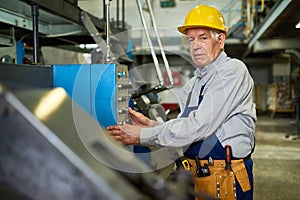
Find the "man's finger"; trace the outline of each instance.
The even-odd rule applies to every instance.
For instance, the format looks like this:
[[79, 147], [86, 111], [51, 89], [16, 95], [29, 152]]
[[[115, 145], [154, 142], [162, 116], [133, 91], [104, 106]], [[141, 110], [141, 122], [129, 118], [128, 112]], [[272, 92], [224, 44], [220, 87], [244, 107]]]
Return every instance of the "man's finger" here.
[[120, 127], [118, 126], [109, 126], [108, 125], [107, 130], [120, 130]]
[[110, 130], [112, 131], [107, 131], [108, 134], [112, 136], [120, 135], [124, 133], [123, 132], [119, 130]]
[[142, 114], [134, 110], [129, 107], [128, 110], [131, 116], [134, 117], [141, 117]]

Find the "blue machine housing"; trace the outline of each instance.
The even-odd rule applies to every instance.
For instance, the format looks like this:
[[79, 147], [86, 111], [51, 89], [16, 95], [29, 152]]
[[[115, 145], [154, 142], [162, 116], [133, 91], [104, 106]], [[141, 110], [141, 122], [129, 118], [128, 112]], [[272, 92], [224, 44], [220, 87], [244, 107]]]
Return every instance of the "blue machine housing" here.
[[117, 64], [67, 64], [65, 65], [53, 65], [53, 87], [60, 87], [64, 88], [70, 97], [96, 120], [104, 127], [117, 124], [117, 97], [116, 93], [117, 83]]

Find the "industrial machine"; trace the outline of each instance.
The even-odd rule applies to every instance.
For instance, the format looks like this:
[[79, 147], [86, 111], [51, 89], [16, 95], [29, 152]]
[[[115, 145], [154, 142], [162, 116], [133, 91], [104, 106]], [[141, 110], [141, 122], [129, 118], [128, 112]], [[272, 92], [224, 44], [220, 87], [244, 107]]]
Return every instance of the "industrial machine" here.
[[0, 63], [0, 81], [12, 89], [48, 88], [62, 87], [72, 99], [104, 127], [110, 125], [126, 123], [128, 119], [127, 112], [129, 97], [129, 90], [131, 86], [129, 83], [129, 75], [127, 67], [123, 65], [113, 64], [87, 64], [57, 65], [51, 65], [47, 66], [41, 65], [17, 65], [6, 63]]
[[[151, 167], [143, 162], [129, 149], [117, 143], [105, 134], [105, 127], [111, 125], [129, 123], [127, 108], [131, 102], [141, 110], [153, 108], [155, 112], [149, 112], [153, 118], [159, 117], [156, 113], [161, 113], [161, 107], [144, 104], [145, 98], [151, 98], [150, 105], [159, 103], [153, 99], [153, 94], [171, 88], [173, 82], [169, 67], [164, 57], [165, 64], [171, 85], [165, 87], [159, 65], [145, 24], [143, 21], [154, 60], [155, 67], [159, 81], [159, 85], [131, 93], [130, 75], [127, 66], [118, 62], [117, 57], [110, 49], [110, 31], [108, 22], [106, 29], [107, 41], [103, 41], [87, 14], [82, 11], [81, 16], [82, 22], [100, 48], [104, 62], [100, 64], [73, 64], [39, 65], [35, 60], [34, 65], [18, 65], [7, 63], [0, 63], [0, 81], [8, 90], [0, 86], [0, 191], [3, 197], [21, 199], [188, 199], [191, 192], [184, 180], [191, 181], [185, 173], [177, 174], [182, 177], [174, 182], [166, 181], [153, 171]], [[109, 0], [106, 3], [107, 14], [106, 18], [109, 19]], [[141, 12], [141, 2], [137, 1]], [[150, 1], [147, 2], [151, 11]], [[152, 17], [152, 22], [155, 28], [155, 23]], [[39, 38], [35, 38], [37, 43]]]
[[187, 199], [187, 192], [177, 188], [177, 184], [166, 181], [154, 173], [149, 173], [150, 169], [125, 148], [107, 136], [100, 125], [82, 109], [71, 101], [65, 91], [60, 88], [48, 89], [21, 90], [11, 93], [0, 86], [0, 124], [1, 128], [0, 137], [0, 188], [1, 198], [8, 199], [122, 199]]

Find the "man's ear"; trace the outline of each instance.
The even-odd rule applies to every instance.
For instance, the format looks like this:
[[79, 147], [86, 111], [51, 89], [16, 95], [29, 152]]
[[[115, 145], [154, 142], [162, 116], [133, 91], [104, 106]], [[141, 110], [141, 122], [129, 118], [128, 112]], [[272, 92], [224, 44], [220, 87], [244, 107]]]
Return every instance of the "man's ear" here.
[[225, 33], [222, 33], [222, 32], [218, 34], [218, 41], [222, 49], [224, 49], [225, 41], [226, 37]]

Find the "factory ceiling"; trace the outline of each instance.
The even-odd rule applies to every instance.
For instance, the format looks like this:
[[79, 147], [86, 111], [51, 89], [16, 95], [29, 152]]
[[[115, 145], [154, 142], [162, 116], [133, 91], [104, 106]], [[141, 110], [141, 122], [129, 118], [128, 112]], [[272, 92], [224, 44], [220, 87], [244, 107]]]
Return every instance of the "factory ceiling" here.
[[[32, 46], [34, 38], [32, 32], [33, 17], [32, 14], [32, 5], [38, 5], [39, 10], [38, 15], [39, 41], [40, 46], [73, 46], [77, 46], [80, 44], [95, 43], [95, 40], [87, 30], [82, 21], [82, 11], [77, 4], [77, 0], [18, 0], [10, 1], [0, 0], [0, 46], [11, 46], [13, 42], [13, 37], [17, 41], [24, 41], [28, 46]], [[284, 52], [289, 52], [299, 56], [300, 40], [300, 28], [294, 27], [300, 20], [300, 1], [296, 0], [287, 0], [281, 1], [279, 0], [275, 1], [265, 1], [265, 6], [269, 6], [268, 13], [263, 13], [267, 16], [260, 16], [259, 22], [245, 38], [240, 37], [241, 28], [232, 29], [229, 35], [226, 45], [226, 49], [230, 55], [235, 57], [249, 59], [269, 56]], [[105, 23], [104, 16], [99, 18], [87, 13], [90, 19], [99, 32], [100, 36], [105, 38]], [[112, 32], [117, 33], [126, 30], [127, 25], [121, 16], [112, 26]], [[119, 12], [122, 13], [122, 7]]]
[[254, 55], [256, 56], [263, 55], [261, 56], [268, 55], [280, 52], [284, 52], [288, 50], [293, 50], [298, 51], [300, 47], [300, 29], [295, 27], [300, 21], [300, 1], [295, 0], [291, 1], [277, 1], [275, 5], [271, 9], [268, 16], [266, 16], [264, 20], [257, 28], [253, 30], [252, 36], [250, 37], [248, 42], [247, 49], [243, 54], [243, 57]]

